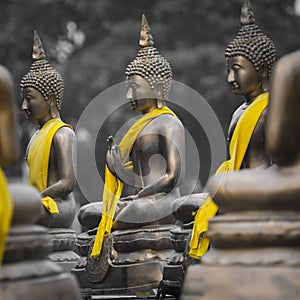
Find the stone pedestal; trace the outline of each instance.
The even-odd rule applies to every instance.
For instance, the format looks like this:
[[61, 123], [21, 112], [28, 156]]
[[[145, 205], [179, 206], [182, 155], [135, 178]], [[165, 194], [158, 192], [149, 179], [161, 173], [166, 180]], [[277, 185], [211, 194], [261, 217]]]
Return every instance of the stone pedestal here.
[[266, 211], [248, 211], [230, 212], [216, 217], [210, 221], [208, 235], [212, 242], [212, 250], [202, 257], [201, 265], [191, 266], [188, 270], [181, 299], [237, 299], [270, 299], [274, 300], [291, 299], [300, 299], [300, 213], [289, 211]]
[[60, 265], [65, 272], [70, 272], [76, 264], [80, 256], [74, 252], [75, 248], [76, 238], [76, 234], [72, 229], [66, 228], [50, 228], [49, 230], [50, 238], [53, 244], [51, 253], [49, 254], [48, 258], [52, 261]]
[[47, 228], [33, 224], [39, 217], [41, 204], [39, 195], [34, 189], [18, 185], [12, 188], [11, 192], [15, 205], [13, 218], [9, 234], [7, 238], [3, 264], [0, 270], [0, 300], [38, 300], [42, 299], [49, 300], [74, 300], [81, 299], [78, 286], [76, 280], [70, 273], [64, 272], [62, 268], [47, 258], [53, 249], [53, 243], [48, 232]]
[[[77, 241], [77, 248], [80, 253], [87, 254], [86, 260], [82, 259], [72, 271], [76, 276], [80, 285], [82, 296], [87, 299], [93, 295], [109, 295], [117, 298], [142, 295], [146, 295], [154, 297], [153, 289], [157, 289], [160, 283], [164, 278], [166, 267], [173, 275], [172, 279], [182, 277], [182, 265], [169, 266], [168, 261], [174, 252], [170, 236], [170, 230], [176, 228], [176, 225], [145, 226], [138, 229], [114, 231], [109, 237], [104, 240], [100, 257], [93, 259], [89, 257], [92, 244], [91, 236], [87, 234], [81, 234]], [[85, 252], [90, 245], [89, 253]]]

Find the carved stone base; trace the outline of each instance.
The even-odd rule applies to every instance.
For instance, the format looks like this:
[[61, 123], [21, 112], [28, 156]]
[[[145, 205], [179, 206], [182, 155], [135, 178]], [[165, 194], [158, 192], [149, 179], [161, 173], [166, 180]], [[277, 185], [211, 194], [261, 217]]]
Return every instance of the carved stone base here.
[[49, 261], [29, 261], [4, 265], [0, 274], [0, 300], [15, 300], [19, 299], [26, 300], [41, 300], [39, 299], [48, 300], [60, 299], [71, 300], [80, 300], [81, 298], [77, 291], [78, 291], [78, 285], [70, 273], [63, 273], [60, 267]]
[[189, 267], [186, 277], [182, 293], [180, 300], [194, 300], [198, 299], [209, 300], [221, 300], [225, 299], [236, 300], [251, 300], [255, 299], [264, 300], [281, 300], [285, 299], [294, 300], [298, 300], [300, 293], [300, 267], [267, 266], [269, 267], [259, 266], [254, 266], [250, 267], [244, 266], [213, 266], [197, 265]]
[[204, 299], [217, 300], [222, 299], [241, 300], [255, 299], [264, 300], [270, 299], [275, 300], [287, 299], [292, 300], [299, 299], [300, 295], [300, 216], [299, 212], [249, 211], [245, 212], [229, 213], [218, 216], [210, 220], [207, 235], [212, 241], [212, 250], [202, 257], [200, 265], [189, 267], [187, 273], [181, 298], [183, 300]]
[[53, 246], [53, 241], [49, 238], [48, 230], [44, 227], [36, 225], [24, 225], [12, 226], [7, 241], [3, 265], [0, 270], [0, 300], [15, 300], [19, 299], [26, 300], [38, 300], [42, 299], [49, 300], [57, 300], [64, 299], [66, 300], [81, 299], [78, 286], [74, 277], [69, 273], [64, 273], [61, 267], [47, 259], [47, 255], [49, 255]]
[[[158, 288], [159, 284], [163, 278], [164, 270], [168, 265], [168, 260], [174, 252], [170, 238], [170, 230], [176, 225], [167, 225], [163, 226], [151, 226], [138, 229], [120, 231], [116, 231], [111, 234], [109, 239], [105, 239], [100, 258], [92, 259], [88, 258], [86, 267], [82, 261], [71, 271], [77, 278], [81, 288], [82, 295], [87, 298], [89, 293], [94, 295], [101, 294], [122, 294], [153, 293], [152, 290]], [[173, 267], [175, 277], [177, 272], [182, 275], [182, 265]], [[102, 265], [97, 272], [97, 267], [103, 263], [101, 257], [107, 262], [107, 268]], [[85, 240], [89, 243], [89, 237]], [[105, 274], [102, 274], [104, 269]]]
[[76, 236], [75, 232], [71, 229], [65, 228], [50, 228], [49, 231], [50, 237], [52, 244], [52, 252], [47, 256], [50, 260], [58, 264], [62, 267], [65, 272], [70, 272], [74, 267], [79, 259], [79, 255], [74, 252], [75, 248]]

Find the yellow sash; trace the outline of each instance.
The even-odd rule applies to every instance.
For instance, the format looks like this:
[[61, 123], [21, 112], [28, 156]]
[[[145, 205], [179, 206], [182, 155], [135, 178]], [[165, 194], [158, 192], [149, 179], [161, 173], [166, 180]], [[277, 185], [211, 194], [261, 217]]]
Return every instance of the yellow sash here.
[[[29, 185], [35, 187], [40, 193], [47, 188], [48, 178], [48, 170], [50, 154], [52, 143], [53, 138], [56, 132], [62, 127], [66, 126], [72, 128], [71, 125], [69, 125], [56, 118], [57, 119], [51, 119], [43, 125], [43, 126], [34, 137], [30, 144], [28, 152], [28, 156], [27, 160], [29, 167]], [[59, 213], [57, 205], [54, 199], [48, 196], [42, 198], [42, 203], [48, 211], [52, 214], [57, 214]]]
[[1, 266], [4, 254], [6, 239], [9, 229], [13, 211], [13, 207], [14, 207], [12, 199], [8, 191], [5, 177], [0, 167], [0, 266]]
[[[242, 115], [238, 121], [231, 140], [229, 148], [230, 155], [230, 159], [221, 164], [216, 172], [217, 173], [239, 170], [241, 166], [254, 130], [259, 119], [262, 113], [268, 104], [268, 93], [263, 93], [256, 98], [249, 106]], [[209, 244], [209, 240], [203, 233], [207, 231], [208, 227], [208, 220], [213, 217], [214, 217], [218, 209], [217, 205], [212, 200], [208, 195], [205, 201], [196, 213], [195, 220], [190, 245], [190, 250], [189, 255], [195, 258], [200, 258], [207, 251]]]
[[[123, 187], [123, 182], [116, 177], [112, 174], [107, 166], [105, 168], [105, 182], [103, 194], [103, 207], [102, 218], [99, 224], [92, 251], [91, 256], [96, 256], [100, 255], [103, 241], [104, 237], [110, 234], [113, 222], [113, 218], [116, 209], [117, 203], [121, 195]], [[125, 164], [128, 158], [133, 146], [135, 141], [142, 130], [150, 121], [159, 116], [163, 114], [170, 114], [176, 117], [173, 111], [166, 106], [159, 109], [155, 109], [146, 114], [141, 118], [137, 120], [127, 132], [119, 144], [121, 160]]]

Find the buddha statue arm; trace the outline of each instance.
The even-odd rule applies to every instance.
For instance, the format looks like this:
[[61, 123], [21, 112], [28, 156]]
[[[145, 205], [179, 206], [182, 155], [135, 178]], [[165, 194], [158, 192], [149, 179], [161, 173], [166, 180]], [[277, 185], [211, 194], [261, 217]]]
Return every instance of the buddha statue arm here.
[[[155, 137], [159, 138], [159, 142], [163, 151], [161, 154], [165, 161], [166, 165], [166, 169], [164, 174], [151, 182], [151, 183], [142, 188], [136, 196], [136, 198], [141, 198], [157, 194], [158, 193], [168, 193], [172, 191], [176, 186], [180, 185], [183, 176], [184, 166], [183, 158], [184, 156], [184, 132], [182, 124], [177, 119], [173, 119], [172, 122], [166, 122], [162, 127], [162, 123], [158, 124], [160, 127], [158, 131], [160, 134]], [[133, 199], [135, 198], [133, 195]]]
[[48, 174], [48, 184], [50, 181], [50, 185], [41, 193], [42, 197], [49, 196], [53, 198], [66, 196], [73, 191], [76, 182], [74, 173], [72, 157], [75, 144], [76, 140], [74, 131], [67, 127], [63, 127], [58, 130], [53, 139], [52, 147], [51, 151], [55, 150], [55, 155], [57, 171], [58, 180], [57, 181], [57, 177], [52, 178], [52, 174]]
[[17, 124], [15, 111], [15, 106], [13, 92], [13, 85], [11, 77], [8, 71], [4, 67], [0, 66], [0, 89], [1, 93], [0, 106], [0, 166], [8, 166], [14, 163], [18, 159], [19, 153], [19, 149], [17, 129]]

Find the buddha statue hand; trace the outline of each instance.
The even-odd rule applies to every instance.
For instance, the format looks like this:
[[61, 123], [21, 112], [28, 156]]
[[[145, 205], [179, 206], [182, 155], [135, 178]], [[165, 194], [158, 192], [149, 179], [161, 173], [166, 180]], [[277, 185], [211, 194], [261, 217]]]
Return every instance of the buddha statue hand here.
[[139, 198], [138, 194], [134, 194], [136, 195], [131, 195], [120, 198], [120, 201], [123, 202], [127, 201], [131, 201], [135, 200]]
[[[107, 140], [108, 148], [106, 156], [106, 162], [109, 169], [114, 175], [122, 181], [133, 186], [135, 185], [136, 179], [133, 172], [132, 171], [130, 165], [130, 163], [125, 163], [125, 164], [122, 162], [120, 148], [118, 144], [115, 144], [113, 136], [109, 136]], [[134, 199], [129, 199], [132, 200]]]
[[119, 177], [117, 174], [117, 165], [118, 163], [121, 164], [120, 153], [118, 145], [115, 144], [113, 136], [109, 136], [107, 139], [107, 143], [108, 147], [107, 148], [106, 159], [106, 163], [110, 171], [117, 177]]

